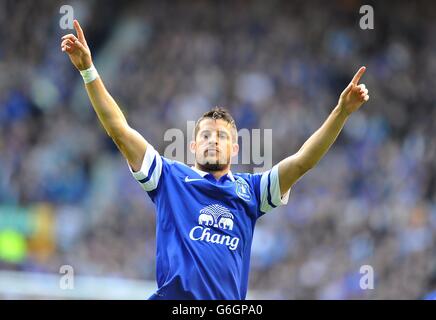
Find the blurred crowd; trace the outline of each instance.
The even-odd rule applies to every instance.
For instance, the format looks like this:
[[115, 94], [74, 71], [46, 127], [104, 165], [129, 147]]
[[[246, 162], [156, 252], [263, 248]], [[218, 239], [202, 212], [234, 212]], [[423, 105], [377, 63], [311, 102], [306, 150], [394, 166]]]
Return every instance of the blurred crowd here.
[[[162, 153], [169, 142], [164, 141], [165, 131], [170, 128], [186, 129], [186, 120], [195, 121], [203, 112], [217, 105], [225, 107], [234, 115], [239, 129], [273, 129], [273, 164], [295, 152], [322, 123], [334, 107], [341, 92], [361, 65], [368, 67], [362, 80], [370, 91], [370, 101], [350, 118], [334, 146], [317, 167], [305, 175], [292, 189], [289, 204], [262, 217], [257, 223], [253, 245], [249, 288], [253, 297], [267, 299], [419, 299], [436, 288], [436, 160], [436, 90], [436, 45], [433, 38], [436, 31], [436, 5], [430, 1], [374, 3], [374, 30], [362, 30], [359, 26], [361, 4], [358, 0], [316, 1], [192, 1], [78, 1], [70, 3], [82, 25], [96, 65], [108, 89], [122, 109], [131, 125]], [[35, 254], [32, 250], [19, 262], [1, 261], [0, 268], [44, 272], [58, 272], [60, 265], [71, 264], [78, 274], [155, 280], [155, 214], [152, 202], [130, 174], [127, 164], [99, 123], [86, 96], [80, 76], [60, 48], [60, 37], [72, 31], [60, 29], [60, 1], [0, 1], [0, 222], [7, 212], [13, 212], [43, 204], [52, 217], [54, 246], [48, 254]], [[374, 290], [362, 290], [358, 285], [366, 269], [361, 266], [371, 266], [375, 277]], [[254, 166], [236, 165], [232, 171], [252, 171]]]

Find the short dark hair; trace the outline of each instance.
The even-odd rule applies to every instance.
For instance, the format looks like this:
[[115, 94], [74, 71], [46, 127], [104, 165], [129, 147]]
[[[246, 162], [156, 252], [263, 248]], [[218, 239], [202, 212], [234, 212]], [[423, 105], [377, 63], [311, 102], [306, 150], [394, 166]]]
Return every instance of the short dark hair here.
[[235, 121], [228, 111], [223, 108], [219, 107], [216, 107], [204, 113], [197, 121], [195, 125], [194, 135], [194, 141], [196, 138], [199, 130], [199, 126], [202, 120], [207, 119], [212, 119], [216, 120], [220, 119], [225, 121], [230, 124], [233, 130], [234, 130], [233, 135], [234, 133], [234, 139], [237, 139], [237, 130]]

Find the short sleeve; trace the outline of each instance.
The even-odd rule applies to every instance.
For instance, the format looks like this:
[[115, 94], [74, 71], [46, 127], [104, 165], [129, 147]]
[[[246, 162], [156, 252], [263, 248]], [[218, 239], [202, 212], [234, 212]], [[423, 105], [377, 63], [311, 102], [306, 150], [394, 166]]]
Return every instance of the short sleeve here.
[[278, 165], [275, 165], [273, 168], [261, 174], [260, 183], [260, 209], [261, 213], [266, 213], [279, 206], [284, 205], [288, 203], [290, 192], [290, 188], [282, 197], [281, 194], [278, 170]]
[[152, 145], [147, 144], [146, 150], [142, 164], [140, 170], [135, 173], [128, 163], [129, 169], [133, 176], [138, 182], [144, 190], [148, 192], [156, 189], [158, 185], [162, 175], [162, 168], [163, 162], [162, 158]]

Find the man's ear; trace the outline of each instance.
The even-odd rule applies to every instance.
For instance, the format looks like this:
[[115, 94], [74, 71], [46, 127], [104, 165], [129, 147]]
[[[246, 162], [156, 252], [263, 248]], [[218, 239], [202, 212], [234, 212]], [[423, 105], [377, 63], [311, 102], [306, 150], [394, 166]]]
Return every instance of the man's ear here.
[[237, 143], [233, 143], [235, 144], [232, 144], [232, 155], [230, 156], [234, 157], [238, 155], [239, 149], [239, 145]]
[[195, 141], [191, 141], [190, 144], [190, 150], [194, 155], [195, 153], [196, 147], [196, 143]]

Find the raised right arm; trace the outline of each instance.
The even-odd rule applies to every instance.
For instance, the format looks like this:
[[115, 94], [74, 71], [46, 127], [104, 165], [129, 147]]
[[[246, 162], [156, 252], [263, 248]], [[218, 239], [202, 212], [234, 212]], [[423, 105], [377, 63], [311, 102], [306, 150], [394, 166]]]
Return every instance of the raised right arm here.
[[[99, 76], [85, 85], [89, 98], [96, 113], [106, 132], [112, 139], [131, 167], [135, 172], [140, 170], [144, 157], [147, 145], [146, 140], [135, 130], [129, 126], [126, 119], [118, 105], [106, 89], [103, 82]], [[85, 39], [84, 34], [77, 20], [74, 20], [74, 26], [77, 33], [77, 37], [72, 34], [65, 35], [62, 39], [61, 47], [63, 52], [66, 52], [74, 66], [80, 71], [87, 70], [93, 66], [91, 54]]]

